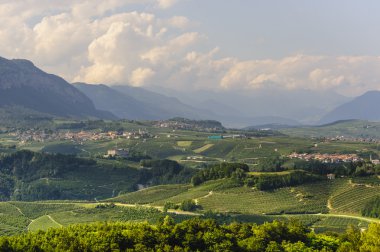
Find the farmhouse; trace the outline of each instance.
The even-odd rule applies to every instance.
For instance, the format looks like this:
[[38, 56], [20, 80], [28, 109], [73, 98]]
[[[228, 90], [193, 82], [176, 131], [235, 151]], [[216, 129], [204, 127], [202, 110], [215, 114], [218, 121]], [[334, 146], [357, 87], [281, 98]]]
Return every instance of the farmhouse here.
[[107, 151], [107, 155], [104, 156], [108, 157], [128, 157], [129, 153], [128, 150], [122, 149], [112, 149]]
[[375, 159], [371, 160], [371, 163], [375, 165], [376, 165], [380, 164], [380, 160], [378, 159]]
[[376, 165], [380, 164], [380, 160], [378, 159], [372, 159], [372, 155], [370, 155], [370, 160], [372, 164]]
[[332, 180], [334, 180], [336, 176], [335, 174], [327, 174], [327, 179]]

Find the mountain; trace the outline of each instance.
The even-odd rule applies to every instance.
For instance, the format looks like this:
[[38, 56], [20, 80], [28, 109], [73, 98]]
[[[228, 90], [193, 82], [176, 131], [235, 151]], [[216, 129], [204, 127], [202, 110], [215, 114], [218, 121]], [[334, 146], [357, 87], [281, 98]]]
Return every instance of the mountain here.
[[300, 123], [294, 120], [286, 118], [276, 117], [256, 117], [258, 118], [253, 118], [254, 122], [251, 126], [245, 127], [244, 130], [259, 129], [267, 128], [271, 129], [275, 129], [290, 128], [302, 126]]
[[149, 119], [156, 119], [155, 111], [142, 102], [129, 95], [124, 94], [105, 85], [97, 85], [82, 83], [73, 83], [74, 86], [82, 92], [86, 94], [94, 103], [96, 108], [103, 110], [109, 111], [116, 115], [120, 118], [125, 118], [138, 120]]
[[271, 117], [276, 119], [275, 121], [267, 121], [263, 124], [270, 123], [284, 123], [277, 119], [281, 118], [299, 122], [303, 124], [315, 124], [330, 110], [350, 100], [351, 99], [330, 91], [292, 90], [268, 89], [236, 91], [238, 90], [230, 90], [220, 91], [222, 90], [180, 91], [156, 86], [149, 88], [155, 92], [164, 93], [176, 97], [186, 104], [194, 104], [195, 107], [203, 107], [205, 104], [209, 110], [216, 114], [224, 116], [223, 124], [228, 125], [227, 121], [235, 124], [238, 123], [244, 126], [258, 125], [262, 124], [256, 120], [265, 117], [269, 118]]
[[102, 84], [96, 84], [74, 83], [73, 85], [87, 95], [94, 103], [96, 108], [109, 111], [121, 118], [124, 118], [138, 120], [156, 120], [167, 119], [175, 117], [185, 117], [191, 119], [215, 119], [216, 116], [212, 113], [206, 110], [198, 109], [183, 103], [176, 98], [146, 90], [142, 88], [127, 86], [114, 86], [110, 87]]
[[339, 106], [324, 116], [320, 121], [321, 124], [331, 123], [332, 122], [342, 120], [356, 119], [374, 121], [380, 121], [380, 109], [379, 111], [380, 103], [380, 91], [369, 91], [364, 94], [355, 98], [351, 101], [343, 104]]
[[19, 59], [8, 60], [0, 57], [0, 108], [8, 110], [14, 107], [20, 107], [40, 113], [52, 116], [59, 117], [90, 118], [104, 118], [111, 119], [116, 117], [109, 113], [96, 110], [91, 100], [81, 92], [61, 78], [55, 75], [46, 73], [38, 68], [30, 61]]

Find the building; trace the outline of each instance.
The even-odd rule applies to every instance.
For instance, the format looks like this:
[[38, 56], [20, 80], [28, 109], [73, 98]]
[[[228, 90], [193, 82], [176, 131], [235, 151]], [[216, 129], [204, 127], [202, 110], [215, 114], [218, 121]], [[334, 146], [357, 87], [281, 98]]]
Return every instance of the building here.
[[327, 174], [327, 179], [330, 180], [334, 180], [336, 176], [335, 174]]
[[124, 149], [112, 149], [107, 151], [107, 155], [104, 156], [109, 157], [121, 157], [125, 158], [128, 157], [129, 153], [129, 151]]
[[380, 160], [378, 159], [372, 159], [372, 155], [370, 155], [370, 160], [372, 164], [376, 165], [380, 164]]
[[211, 135], [213, 136], [208, 136], [208, 139], [213, 140], [219, 140], [223, 139], [223, 136], [221, 135]]

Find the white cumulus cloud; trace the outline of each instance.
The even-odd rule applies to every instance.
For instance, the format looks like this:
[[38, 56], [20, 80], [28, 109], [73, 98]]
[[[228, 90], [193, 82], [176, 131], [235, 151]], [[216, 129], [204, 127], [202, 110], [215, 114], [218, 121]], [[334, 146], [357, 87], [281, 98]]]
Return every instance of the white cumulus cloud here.
[[[188, 89], [259, 89], [263, 88], [325, 90], [331, 89], [343, 94], [354, 94], [372, 89], [380, 89], [380, 57], [368, 56], [291, 55], [282, 59], [240, 60], [234, 57], [219, 57], [219, 47], [211, 47], [206, 34], [198, 32], [194, 21], [182, 16], [175, 15], [163, 18], [154, 12], [162, 12], [178, 3], [178, 0], [87, 0], [83, 1], [69, 0], [58, 1], [44, 0], [3, 0], [0, 4], [0, 56], [11, 58], [25, 58], [30, 59], [45, 70], [62, 76], [69, 81], [82, 81], [91, 83], [120, 84], [128, 84], [138, 86], [161, 85], [183, 90]], [[126, 11], [133, 5], [149, 6], [143, 11]]]

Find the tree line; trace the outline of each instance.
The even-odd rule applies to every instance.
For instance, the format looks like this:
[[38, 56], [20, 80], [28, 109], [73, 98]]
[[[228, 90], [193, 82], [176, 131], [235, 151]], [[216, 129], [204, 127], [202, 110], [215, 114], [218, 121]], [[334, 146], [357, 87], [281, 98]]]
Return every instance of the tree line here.
[[267, 174], [264, 172], [258, 175], [253, 175], [249, 174], [249, 169], [248, 165], [239, 163], [221, 163], [199, 171], [191, 178], [191, 183], [195, 186], [199, 185], [207, 181], [212, 180], [228, 178], [232, 178], [236, 183], [236, 185], [244, 186], [243, 185], [252, 187], [254, 186], [260, 190], [271, 190], [291, 186], [299, 185], [304, 183], [316, 181], [321, 179], [322, 177], [307, 172], [302, 170], [296, 170], [281, 174]]
[[368, 230], [363, 232], [352, 226], [348, 228], [346, 232], [340, 235], [336, 234], [316, 234], [299, 222], [294, 220], [287, 222], [275, 221], [271, 223], [265, 223], [261, 225], [234, 223], [228, 225], [220, 224], [213, 220], [202, 220], [198, 218], [193, 218], [176, 224], [171, 217], [166, 216], [156, 225], [145, 223], [101, 223], [86, 225], [82, 224], [45, 231], [31, 232], [20, 235], [0, 238], [0, 251], [7, 251], [144, 251], [261, 251], [281, 251], [285, 252], [298, 251], [380, 251], [380, 238], [378, 234], [380, 230], [380, 224], [370, 224]]

